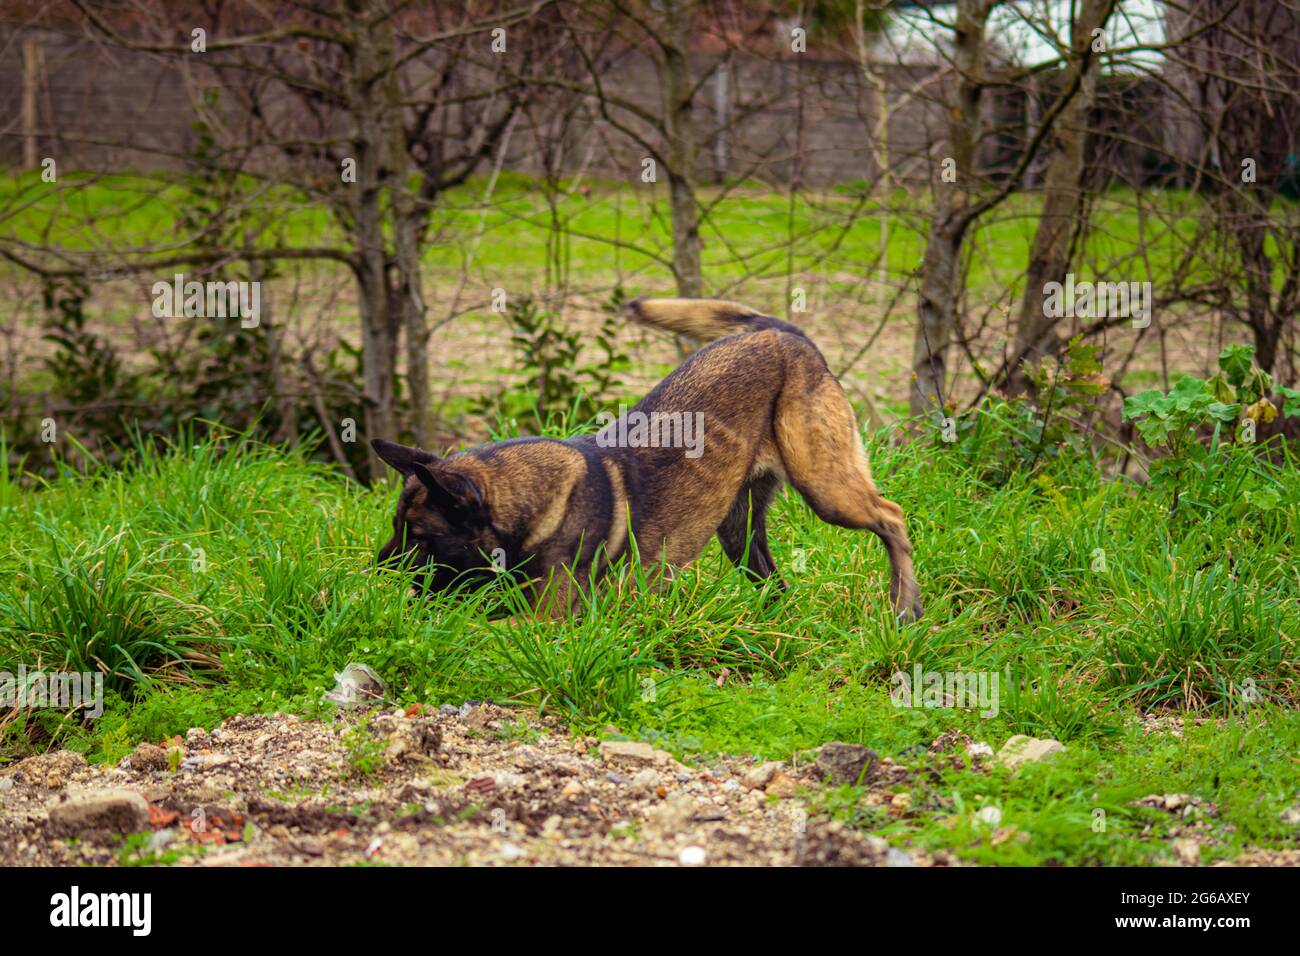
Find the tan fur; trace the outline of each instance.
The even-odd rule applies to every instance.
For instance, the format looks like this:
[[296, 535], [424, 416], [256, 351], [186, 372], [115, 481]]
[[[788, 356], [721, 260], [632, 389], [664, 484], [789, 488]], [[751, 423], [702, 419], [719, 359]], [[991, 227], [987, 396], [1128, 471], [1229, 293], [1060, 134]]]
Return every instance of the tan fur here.
[[669, 298], [655, 299], [638, 298], [624, 306], [630, 315], [643, 323], [705, 342], [740, 331], [740, 318], [758, 315], [755, 311], [743, 305], [723, 300]]
[[621, 554], [627, 542], [628, 522], [628, 506], [625, 483], [623, 479], [621, 470], [615, 461], [607, 460], [603, 464], [613, 488], [613, 503], [610, 525], [605, 540], [605, 560], [607, 564], [613, 557]]

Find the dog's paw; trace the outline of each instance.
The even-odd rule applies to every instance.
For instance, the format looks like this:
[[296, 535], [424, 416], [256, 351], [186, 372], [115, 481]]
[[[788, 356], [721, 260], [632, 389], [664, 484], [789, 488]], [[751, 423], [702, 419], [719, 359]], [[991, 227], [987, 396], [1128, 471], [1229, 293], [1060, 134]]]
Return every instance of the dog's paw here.
[[900, 626], [918, 621], [923, 615], [923, 608], [919, 597], [913, 599], [910, 604], [900, 611], [897, 616], [897, 621]]

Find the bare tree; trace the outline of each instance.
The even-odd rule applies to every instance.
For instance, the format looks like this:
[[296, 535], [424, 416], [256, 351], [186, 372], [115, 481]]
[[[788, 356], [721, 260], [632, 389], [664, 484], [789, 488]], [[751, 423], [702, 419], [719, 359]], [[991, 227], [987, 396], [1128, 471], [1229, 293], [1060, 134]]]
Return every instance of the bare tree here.
[[1114, 8], [1116, 0], [1083, 0], [1070, 26], [1070, 42], [1062, 88], [1079, 90], [1065, 105], [1055, 123], [1046, 161], [1042, 205], [1032, 247], [1008, 368], [1006, 390], [1011, 394], [1022, 394], [1030, 387], [1024, 363], [1057, 354], [1064, 343], [1055, 330], [1056, 321], [1043, 310], [1043, 288], [1050, 281], [1063, 282], [1069, 269], [1073, 247], [1084, 223], [1085, 179], [1085, 153], [1089, 132], [1089, 115], [1093, 105], [1099, 56], [1104, 50], [1103, 29]]
[[954, 25], [952, 98], [947, 151], [941, 162], [941, 181], [933, 189], [934, 207], [919, 280], [918, 315], [914, 341], [910, 409], [914, 416], [946, 403], [948, 348], [958, 328], [958, 304], [960, 299], [962, 247], [965, 234], [977, 215], [975, 193], [977, 181], [976, 157], [982, 134], [981, 102], [986, 83], [986, 31], [989, 14], [994, 4], [988, 0], [958, 0]]
[[[220, 164], [276, 187], [288, 187], [328, 207], [344, 235], [343, 246], [325, 251], [282, 249], [258, 250], [258, 258], [319, 255], [345, 262], [355, 276], [361, 317], [366, 429], [370, 436], [396, 437], [404, 425], [417, 444], [431, 438], [427, 305], [424, 300], [421, 258], [433, 211], [447, 191], [467, 181], [499, 148], [530, 87], [517, 77], [546, 68], [555, 51], [556, 34], [543, 21], [550, 0], [514, 5], [478, 4], [430, 12], [404, 0], [343, 0], [295, 8], [289, 15], [276, 5], [248, 4], [231, 23], [219, 14], [194, 23], [213, 37], [199, 59], [190, 45], [174, 45], [175, 14], [165, 3], [131, 2], [137, 26], [127, 35], [104, 8], [74, 0], [93, 30], [106, 42], [180, 66], [196, 91], [215, 78], [227, 102], [208, 111]], [[411, 410], [408, 422], [398, 421], [395, 386], [402, 340]], [[485, 70], [475, 65], [497, 57], [501, 70]], [[146, 258], [139, 269], [158, 265]]]

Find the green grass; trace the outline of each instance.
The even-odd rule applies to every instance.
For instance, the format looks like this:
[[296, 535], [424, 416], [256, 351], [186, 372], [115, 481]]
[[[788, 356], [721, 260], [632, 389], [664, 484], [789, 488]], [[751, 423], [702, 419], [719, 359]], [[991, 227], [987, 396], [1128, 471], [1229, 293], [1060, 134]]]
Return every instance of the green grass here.
[[[559, 232], [538, 180], [509, 172], [494, 181], [480, 177], [443, 195], [431, 218], [431, 240], [424, 254], [428, 280], [456, 282], [464, 269], [472, 287], [533, 288], [553, 264], [553, 243], [561, 247], [564, 270], [582, 287], [623, 281], [641, 292], [671, 290], [671, 228], [666, 185], [585, 179], [586, 195], [567, 181], [556, 204]], [[883, 205], [879, 197], [863, 198], [864, 184], [800, 193], [791, 205], [790, 197], [753, 183], [725, 187], [700, 186], [699, 199], [708, 212], [701, 226], [706, 291], [734, 295], [737, 282], [756, 305], [776, 309], [786, 294], [786, 277], [796, 286], [815, 285], [843, 301], [860, 299], [879, 252]], [[175, 232], [195, 205], [185, 180], [133, 175], [98, 176], [69, 172], [53, 185], [30, 173], [0, 177], [0, 237], [86, 250], [148, 248]], [[1120, 188], [1097, 198], [1093, 225], [1080, 250], [1080, 280], [1113, 268], [1124, 277], [1169, 284], [1200, 220], [1209, 213], [1201, 200], [1175, 190], [1141, 196], [1147, 212], [1140, 213], [1135, 192]], [[972, 252], [966, 289], [978, 301], [1001, 299], [1008, 288], [1014, 300], [1033, 244], [1040, 198], [1014, 194], [975, 226], [968, 241]], [[281, 188], [261, 200], [273, 213], [262, 242], [290, 247], [346, 245], [337, 223], [323, 205]], [[894, 281], [906, 282], [923, 256], [929, 200], [924, 192], [896, 191], [889, 198], [889, 262]], [[1183, 282], [1194, 280], [1204, 266], [1193, 263]], [[304, 271], [334, 269], [325, 263], [306, 263]]]
[[[421, 603], [409, 597], [409, 577], [372, 568], [372, 556], [391, 526], [392, 488], [358, 488], [303, 454], [227, 438], [161, 450], [142, 444], [126, 470], [64, 477], [36, 490], [5, 476], [0, 508], [0, 667], [106, 668], [109, 688], [106, 715], [88, 726], [50, 711], [24, 713], [0, 731], [0, 752], [7, 760], [46, 747], [71, 746], [95, 760], [116, 761], [133, 746], [240, 713], [283, 710], [328, 715], [320, 697], [346, 662], [365, 662], [384, 677], [396, 702], [440, 704], [485, 699], [547, 709], [588, 733], [612, 723], [627, 735], [655, 741], [689, 760], [724, 752], [783, 759], [832, 739], [859, 742], [917, 767], [913, 812], [896, 819], [860, 802], [858, 790], [822, 794], [813, 808], [880, 832], [895, 842], [950, 849], [968, 860], [990, 863], [1156, 863], [1168, 858], [1173, 815], [1134, 805], [1146, 793], [1188, 793], [1216, 806], [1211, 856], [1229, 858], [1243, 846], [1292, 847], [1297, 837], [1277, 818], [1300, 794], [1296, 667], [1300, 582], [1291, 550], [1300, 530], [1300, 480], [1294, 460], [1276, 466], [1230, 453], [1194, 477], [1174, 515], [1157, 490], [1109, 478], [1097, 461], [1073, 456], [1048, 457], [1034, 475], [1012, 470], [981, 446], [891, 442], [880, 435], [870, 447], [876, 478], [907, 513], [928, 608], [922, 622], [899, 628], [885, 604], [887, 569], [883, 550], [872, 537], [821, 524], [792, 491], [780, 498], [770, 522], [773, 551], [792, 587], [784, 597], [753, 588], [713, 546], [664, 592], [645, 587], [644, 569], [624, 563], [573, 622], [539, 622], [497, 613], [519, 596], [503, 589]], [[1066, 753], [1017, 773], [972, 771], [909, 755], [951, 729], [998, 747], [1015, 732], [1059, 738]], [[919, 664], [926, 670], [997, 673], [1004, 683], [996, 717], [971, 709], [894, 707], [890, 676]], [[1154, 711], [1210, 719], [1179, 736], [1142, 733], [1136, 718]], [[1264, 513], [1242, 503], [1245, 488], [1275, 487], [1281, 502]], [[996, 833], [973, 815], [989, 803], [1027, 840]]]

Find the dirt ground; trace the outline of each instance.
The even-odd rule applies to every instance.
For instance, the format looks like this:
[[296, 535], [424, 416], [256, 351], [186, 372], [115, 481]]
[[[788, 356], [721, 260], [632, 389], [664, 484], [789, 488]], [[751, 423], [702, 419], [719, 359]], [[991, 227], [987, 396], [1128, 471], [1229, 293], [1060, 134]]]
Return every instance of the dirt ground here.
[[[380, 711], [330, 722], [287, 715], [236, 717], [209, 733], [197, 728], [162, 745], [143, 744], [115, 767], [92, 767], [70, 750], [41, 755], [7, 767], [0, 779], [0, 865], [342, 865], [367, 863], [396, 865], [948, 865], [956, 862], [946, 854], [904, 853], [881, 840], [805, 812], [803, 800], [821, 785], [812, 761], [801, 767], [730, 758], [691, 768], [647, 744], [574, 737], [549, 720], [529, 720], [490, 704], [432, 711]], [[870, 772], [868, 801], [904, 813], [907, 769], [882, 757]]]
[[[904, 764], [854, 745], [828, 744], [790, 764], [726, 756], [692, 767], [643, 742], [572, 736], [554, 718], [533, 719], [494, 704], [351, 712], [329, 721], [283, 714], [233, 717], [211, 732], [197, 728], [159, 744], [143, 743], [115, 766], [89, 766], [80, 754], [65, 750], [35, 756], [5, 767], [0, 777], [0, 866], [608, 865], [613, 866], [955, 866], [960, 860], [945, 851], [900, 848], [829, 818], [815, 807], [830, 778], [862, 775], [865, 791], [858, 804], [891, 819], [952, 808], [913, 805], [912, 799], [948, 760], [963, 764], [981, 745], [953, 732], [934, 740], [924, 758]], [[1227, 865], [1300, 866], [1300, 851], [1247, 848]], [[1186, 827], [1170, 861], [1195, 866], [1201, 857], [1192, 844], [1208, 838], [1204, 824]], [[1175, 812], [1201, 802], [1190, 796], [1151, 794], [1140, 802]], [[992, 833], [992, 840], [1018, 838], [1014, 827]], [[1147, 732], [1178, 732], [1177, 728], [1152, 727]]]

